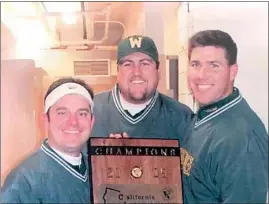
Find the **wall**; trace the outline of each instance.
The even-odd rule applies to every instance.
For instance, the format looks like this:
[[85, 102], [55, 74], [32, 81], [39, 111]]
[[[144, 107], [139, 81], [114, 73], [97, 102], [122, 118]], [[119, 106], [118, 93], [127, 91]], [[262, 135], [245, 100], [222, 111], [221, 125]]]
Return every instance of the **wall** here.
[[164, 27], [164, 37], [163, 35], [164, 41], [164, 53], [167, 55], [178, 55], [178, 54], [180, 50], [179, 41], [178, 34], [179, 36], [178, 21], [178, 9], [181, 3], [179, 2], [165, 2], [166, 6], [165, 4], [163, 11]]
[[183, 6], [181, 14], [184, 13], [185, 19], [183, 28], [185, 28], [185, 37], [182, 38], [186, 40], [186, 36], [189, 36], [195, 32], [207, 29], [219, 29], [228, 32], [233, 38], [237, 44], [239, 52], [238, 57], [239, 70], [235, 85], [241, 90], [242, 95], [246, 98], [250, 105], [257, 113], [260, 117], [268, 130], [268, 2], [190, 2], [189, 5], [190, 13], [186, 12], [188, 7]]
[[126, 15], [123, 21], [124, 24], [126, 29], [125, 33], [123, 37], [124, 38], [131, 35], [139, 34], [143, 35], [144, 33], [144, 19], [145, 19], [143, 3], [137, 2], [124, 2], [129, 5], [128, 6], [129, 11], [128, 15]]
[[39, 133], [40, 129], [42, 129], [41, 123], [40, 101], [42, 101], [42, 97], [39, 97], [42, 89], [41, 84], [42, 80], [40, 80], [42, 72], [37, 74], [33, 60], [9, 60], [7, 61], [1, 61], [1, 185], [2, 185], [7, 174], [39, 146], [41, 141], [44, 136]]
[[51, 76], [73, 76], [74, 74], [74, 67], [73, 62], [74, 60], [97, 59], [110, 59], [111, 61], [110, 68], [111, 66], [111, 72], [112, 76], [117, 74], [116, 65], [116, 52], [115, 50], [109, 51], [104, 50], [84, 51], [77, 51], [71, 50], [67, 49], [69, 50], [46, 50], [40, 51], [38, 55], [36, 55], [34, 59], [37, 67], [41, 67]]
[[177, 29], [177, 9], [180, 4], [179, 2], [144, 2], [145, 20], [145, 32], [144, 34], [150, 37], [154, 40], [159, 52], [160, 62], [160, 72], [161, 76], [158, 87], [159, 91], [167, 95], [172, 96], [173, 94], [169, 89], [168, 91], [169, 85], [169, 69], [167, 57], [169, 55], [178, 55], [178, 50], [179, 45], [177, 35], [178, 34]]
[[1, 22], [1, 60], [13, 59], [15, 58], [16, 50], [16, 41], [14, 35], [12, 33], [2, 21]]
[[187, 105], [194, 110], [195, 109], [192, 95], [188, 89], [187, 78], [188, 56], [187, 50], [188, 48], [188, 40], [189, 36], [193, 33], [193, 22], [189, 12], [188, 11], [188, 3], [182, 3], [179, 8], [178, 11], [178, 30], [179, 36], [178, 34], [179, 44], [179, 96], [179, 101]]

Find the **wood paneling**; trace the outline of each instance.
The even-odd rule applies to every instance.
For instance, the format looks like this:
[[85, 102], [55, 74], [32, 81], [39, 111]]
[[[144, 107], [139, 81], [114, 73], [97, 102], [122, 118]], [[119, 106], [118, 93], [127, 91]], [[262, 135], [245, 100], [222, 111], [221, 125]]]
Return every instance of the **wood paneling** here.
[[[30, 60], [9, 60], [5, 61], [1, 61], [1, 186], [7, 174], [40, 145], [41, 135], [36, 126], [40, 112], [40, 110], [36, 107], [38, 103], [38, 97], [37, 93], [39, 92], [37, 84], [38, 84], [37, 75], [37, 69], [35, 67], [34, 61]], [[40, 79], [38, 83], [41, 83]]]

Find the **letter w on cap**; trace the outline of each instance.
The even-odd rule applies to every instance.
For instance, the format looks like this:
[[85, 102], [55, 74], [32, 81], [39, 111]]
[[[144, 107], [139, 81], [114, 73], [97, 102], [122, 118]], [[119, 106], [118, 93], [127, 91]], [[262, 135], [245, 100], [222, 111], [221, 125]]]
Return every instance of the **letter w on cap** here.
[[137, 48], [141, 48], [142, 37], [135, 38], [131, 37], [133, 38], [129, 38], [130, 44], [132, 49], [133, 48], [136, 46]]

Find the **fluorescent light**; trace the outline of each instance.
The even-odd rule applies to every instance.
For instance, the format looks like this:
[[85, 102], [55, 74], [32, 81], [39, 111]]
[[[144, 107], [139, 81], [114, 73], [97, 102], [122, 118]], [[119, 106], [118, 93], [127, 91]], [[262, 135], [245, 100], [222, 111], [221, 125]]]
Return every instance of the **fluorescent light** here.
[[38, 11], [37, 11], [35, 6], [34, 6], [33, 2], [1, 2], [1, 11], [7, 12], [14, 15], [14, 14], [18, 16], [25, 16], [23, 15], [30, 16], [34, 16], [38, 14]]
[[77, 18], [78, 17], [74, 14], [72, 13], [81, 11], [81, 2], [43, 2], [44, 5], [48, 13], [49, 12], [59, 12], [63, 13], [61, 18], [64, 23], [67, 24], [76, 24]]
[[76, 12], [81, 11], [81, 2], [43, 2], [43, 3], [46, 8], [47, 12], [66, 12], [64, 13], [72, 12]]
[[39, 56], [42, 47], [48, 46], [50, 42], [50, 39], [43, 25], [43, 23], [37, 20], [36, 20], [15, 19], [17, 20], [12, 21], [12, 23], [9, 27], [13, 34], [16, 40], [16, 57], [19, 58], [30, 58], [34, 59]]

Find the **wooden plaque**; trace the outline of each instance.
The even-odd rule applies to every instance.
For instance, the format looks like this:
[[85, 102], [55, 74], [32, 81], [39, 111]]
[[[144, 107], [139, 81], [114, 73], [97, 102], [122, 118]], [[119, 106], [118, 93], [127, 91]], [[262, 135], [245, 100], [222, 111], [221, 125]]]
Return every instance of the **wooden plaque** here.
[[89, 158], [91, 190], [91, 203], [101, 203], [105, 204], [112, 203], [183, 203], [182, 196], [182, 187], [180, 167], [180, 149], [178, 140], [144, 139], [133, 139], [91, 138], [89, 142]]

